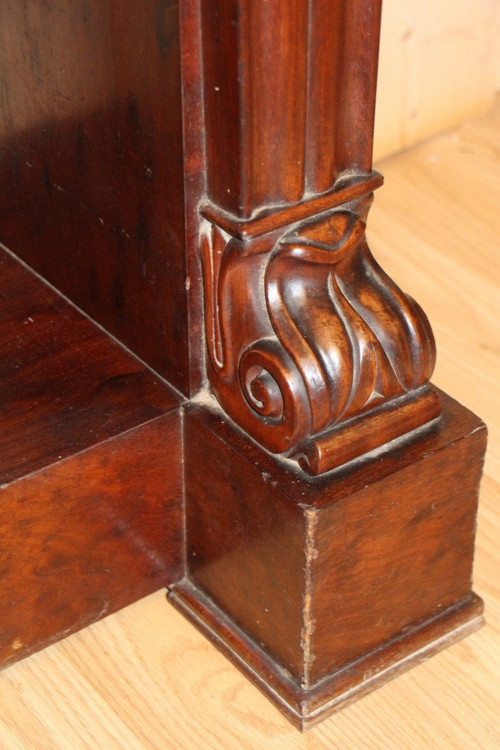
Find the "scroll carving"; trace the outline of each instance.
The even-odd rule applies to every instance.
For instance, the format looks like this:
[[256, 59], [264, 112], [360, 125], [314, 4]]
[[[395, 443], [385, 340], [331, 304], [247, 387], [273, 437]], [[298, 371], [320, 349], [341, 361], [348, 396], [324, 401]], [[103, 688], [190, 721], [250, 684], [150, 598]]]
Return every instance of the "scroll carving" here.
[[[438, 416], [438, 402], [427, 386], [435, 361], [434, 340], [427, 318], [415, 301], [401, 291], [375, 261], [365, 240], [365, 220], [372, 196], [366, 196], [287, 227], [242, 240], [212, 222], [205, 221], [201, 241], [205, 285], [206, 331], [211, 383], [223, 408], [244, 430], [271, 452], [300, 457], [301, 467], [316, 474], [370, 450]], [[355, 430], [366, 438], [360, 449], [352, 439]], [[405, 407], [407, 420], [404, 425], [393, 406]], [[352, 450], [346, 450], [343, 433], [348, 429]], [[378, 425], [375, 435], [367, 424], [377, 417]], [[419, 402], [418, 408], [408, 406]]]
[[[371, 170], [378, 42], [381, 0], [304, 0], [255, 2], [251, 0], [200, 0], [202, 26], [201, 47], [204, 76], [203, 99], [205, 143], [206, 203], [202, 208], [201, 236], [209, 378], [216, 396], [229, 416], [267, 450], [298, 459], [303, 469], [315, 475], [351, 460], [432, 421], [439, 413], [439, 403], [427, 384], [434, 365], [434, 341], [427, 319], [417, 304], [393, 283], [372, 257], [365, 238], [365, 223], [373, 190], [382, 184], [382, 177]], [[279, 28], [279, 43], [271, 30]]]

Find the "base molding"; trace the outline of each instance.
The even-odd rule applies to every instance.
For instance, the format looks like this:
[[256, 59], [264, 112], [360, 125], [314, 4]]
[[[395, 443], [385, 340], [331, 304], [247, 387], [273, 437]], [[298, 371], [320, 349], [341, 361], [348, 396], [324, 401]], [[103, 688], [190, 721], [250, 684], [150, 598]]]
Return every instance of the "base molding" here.
[[170, 586], [169, 600], [266, 694], [295, 726], [304, 730], [482, 626], [483, 602], [471, 590], [478, 493], [486, 441], [486, 428], [478, 418], [447, 395], [433, 389], [443, 411], [431, 430], [417, 434], [408, 442], [315, 478], [306, 478], [269, 455], [219, 415], [198, 404], [186, 405], [184, 421], [186, 542], [186, 576]]
[[302, 730], [481, 626], [482, 602], [470, 591], [478, 495], [487, 430], [475, 415], [435, 388], [429, 401], [438, 403], [441, 416], [426, 429], [319, 476], [309, 476], [263, 450], [225, 418], [202, 403], [187, 402], [10, 255], [0, 255], [3, 273], [2, 376], [7, 394], [0, 466], [2, 590], [6, 604], [0, 625], [0, 665], [6, 666], [162, 586], [171, 586], [169, 600], [211, 639]]
[[180, 612], [268, 697], [275, 706], [301, 731], [306, 731], [331, 714], [343, 709], [360, 698], [481, 628], [484, 624], [482, 599], [474, 593], [466, 600], [421, 623], [350, 664], [345, 666], [305, 690], [298, 681], [230, 617], [200, 588], [186, 578], [171, 587], [168, 593], [169, 602]]

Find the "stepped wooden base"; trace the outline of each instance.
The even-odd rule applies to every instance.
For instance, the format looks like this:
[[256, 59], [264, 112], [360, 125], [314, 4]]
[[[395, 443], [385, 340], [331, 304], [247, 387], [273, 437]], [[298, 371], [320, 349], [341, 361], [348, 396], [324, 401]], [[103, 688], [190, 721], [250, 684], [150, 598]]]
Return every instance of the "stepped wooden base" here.
[[259, 688], [298, 729], [306, 731], [331, 714], [344, 708], [370, 692], [477, 630], [484, 624], [482, 600], [474, 594], [468, 599], [405, 633], [321, 681], [316, 686], [306, 689], [264, 649], [230, 618], [199, 588], [186, 580], [175, 585], [169, 594], [169, 600], [183, 614], [238, 668]]
[[480, 626], [482, 602], [470, 591], [477, 499], [486, 435], [484, 424], [446, 395], [436, 392], [443, 414], [428, 430], [319, 477], [308, 477], [291, 462], [278, 461], [205, 405], [181, 402], [169, 386], [5, 252], [0, 257], [2, 428], [0, 435], [0, 554], [2, 598], [0, 625], [0, 663], [5, 666], [163, 586], [170, 586], [170, 600], [250, 677], [298, 727], [304, 729]]
[[443, 415], [433, 429], [396, 448], [311, 480], [273, 459], [221, 418], [202, 406], [187, 406], [185, 422], [185, 459], [187, 578], [171, 587], [170, 600], [248, 675], [296, 725], [303, 729], [481, 626], [482, 602], [470, 591], [478, 491], [486, 439], [485, 427], [475, 416], [447, 396], [438, 392]]

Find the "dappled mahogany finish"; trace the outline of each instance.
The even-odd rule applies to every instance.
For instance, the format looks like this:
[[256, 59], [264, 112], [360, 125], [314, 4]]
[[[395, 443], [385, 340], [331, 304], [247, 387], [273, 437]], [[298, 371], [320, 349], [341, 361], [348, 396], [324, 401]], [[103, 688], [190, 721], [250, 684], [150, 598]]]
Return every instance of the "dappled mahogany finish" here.
[[381, 0], [267, 0], [263, 2], [248, 0], [201, 0], [201, 13], [203, 47], [205, 122], [207, 157], [207, 192], [210, 199], [222, 209], [240, 217], [248, 218], [260, 211], [309, 199], [315, 194], [332, 190], [340, 174], [351, 169], [365, 174], [371, 171], [374, 108]]
[[427, 386], [434, 367], [435, 351], [433, 336], [425, 314], [379, 267], [366, 245], [365, 228], [372, 190], [381, 184], [381, 177], [371, 171], [371, 161], [380, 3], [372, 0], [355, 0], [343, 3], [301, 0], [254, 3], [243, 0], [204, 2], [202, 6], [207, 193], [210, 202], [201, 207], [200, 243], [205, 285], [205, 321], [210, 381], [222, 406], [239, 425], [268, 450], [298, 458], [301, 468], [318, 475], [434, 420], [440, 413], [439, 403]]
[[198, 405], [188, 406], [185, 424], [187, 578], [172, 587], [171, 599], [224, 653], [256, 683], [297, 726], [304, 729], [482, 625], [482, 601], [470, 591], [478, 494], [487, 429], [477, 417], [449, 397], [438, 393], [443, 408], [442, 419], [425, 435], [359, 463], [342, 467], [306, 483], [290, 466], [282, 465], [209, 409]]
[[168, 385], [10, 255], [0, 251], [0, 589], [2, 593], [0, 624], [0, 664], [7, 665], [174, 581], [183, 575], [183, 521], [179, 398]]
[[189, 350], [184, 232], [184, 165], [182, 127], [179, 22], [179, 3], [162, 0], [57, 0], [53, 2], [4, 0], [0, 6], [0, 240], [184, 393], [190, 393]]
[[136, 426], [176, 409], [180, 400], [170, 388], [72, 306], [5, 251], [0, 250], [0, 396], [2, 423], [0, 435], [0, 482], [5, 484], [109, 439]]
[[369, 207], [383, 179], [371, 166], [381, 0], [7, 0], [0, 4], [0, 240], [91, 316], [91, 320], [6, 252], [0, 256], [0, 502], [0, 663], [8, 664], [164, 585], [172, 601], [302, 729], [481, 626], [482, 602], [470, 589], [478, 493], [486, 433], [481, 421], [429, 384], [435, 361], [434, 338], [424, 312], [378, 267], [365, 237]]

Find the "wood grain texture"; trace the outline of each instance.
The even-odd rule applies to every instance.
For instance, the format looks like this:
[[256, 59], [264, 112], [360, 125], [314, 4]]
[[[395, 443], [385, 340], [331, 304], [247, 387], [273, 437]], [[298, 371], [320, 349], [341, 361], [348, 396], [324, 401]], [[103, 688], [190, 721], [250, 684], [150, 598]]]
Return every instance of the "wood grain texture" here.
[[369, 174], [371, 166], [380, 11], [380, 0], [353, 0], [326, 3], [322, 0], [292, 0], [286, 3], [275, 0], [255, 4], [246, 0], [202, 0], [201, 6], [208, 197], [222, 209], [243, 218], [268, 208], [294, 203], [332, 189], [338, 177], [345, 169]]
[[[497, 327], [498, 279], [491, 271], [496, 257], [499, 216], [497, 211], [498, 119], [479, 120], [394, 158], [382, 165], [388, 179], [373, 212], [370, 232], [372, 245], [394, 277], [422, 300], [434, 323], [440, 351], [434, 380], [483, 417], [490, 424], [490, 442], [481, 494], [475, 568], [476, 590], [485, 598], [487, 627], [301, 736], [242, 675], [170, 606], [161, 591], [9, 669], [0, 674], [0, 744], [7, 750], [58, 750], [103, 747], [113, 750], [187, 749], [330, 750], [339, 746], [347, 750], [424, 750], [428, 748], [497, 750], [500, 733], [498, 698], [500, 631], [500, 591], [498, 583], [500, 452]], [[471, 204], [471, 195], [482, 197]]]
[[1, 290], [0, 295], [0, 344], [2, 355], [0, 362], [0, 390], [2, 426], [0, 437], [0, 476], [2, 484], [6, 484], [178, 408], [179, 399], [175, 392], [89, 320], [4, 250], [0, 249]]
[[[255, 3], [244, 0], [221, 2], [201, 2], [206, 189], [209, 202], [201, 211], [200, 246], [203, 268], [208, 377], [217, 399], [232, 420], [267, 450], [288, 456], [316, 475], [376, 448], [438, 417], [439, 406], [426, 389], [435, 361], [433, 333], [422, 309], [393, 283], [371, 256], [364, 234], [375, 176], [372, 172], [372, 146], [381, 4], [379, 0], [351, 0], [325, 3], [319, 0]], [[334, 433], [348, 425], [350, 451], [336, 452]], [[418, 405], [411, 420], [404, 409], [392, 418], [402, 396]], [[304, 441], [317, 460], [304, 459]], [[376, 419], [376, 430], [368, 424]]]
[[478, 495], [486, 438], [486, 428], [477, 417], [444, 394], [439, 394], [443, 414], [435, 427], [376, 457], [348, 465], [306, 484], [289, 466], [280, 465], [206, 407], [187, 406], [185, 418], [186, 578], [171, 588], [170, 599], [255, 682], [297, 726], [304, 730], [340, 707], [429, 655], [455, 639], [454, 630], [471, 632], [479, 627], [482, 604], [471, 592], [472, 566]]
[[169, 0], [119, 1], [58, 0], [50, 3], [6, 1], [0, 7], [0, 240], [183, 392], [190, 391], [190, 356], [186, 333], [187, 313], [186, 268], [184, 246], [184, 186], [178, 2]]
[[86, 626], [181, 577], [183, 570], [183, 529], [179, 414], [172, 412], [32, 474], [2, 488], [0, 495], [0, 562], [3, 609], [0, 627], [0, 659], [3, 665], [14, 662]]
[[183, 526], [179, 398], [170, 387], [3, 249], [0, 253], [0, 520], [0, 561], [2, 604], [0, 627], [0, 662], [7, 665], [81, 628], [180, 577], [183, 570]]
[[[426, 387], [435, 362], [434, 341], [428, 320], [417, 304], [404, 294], [376, 263], [365, 241], [365, 219], [372, 199], [364, 197], [326, 215], [245, 242], [226, 235], [217, 225], [208, 226], [200, 238], [205, 284], [205, 321], [210, 382], [218, 399], [231, 418], [266, 449], [294, 458], [304, 456], [303, 443], [321, 442], [321, 460], [300, 463], [313, 473], [319, 473], [373, 449], [436, 418], [440, 407]], [[350, 431], [342, 452], [327, 448], [342, 428]], [[404, 407], [409, 400], [419, 404], [411, 419]], [[371, 419], [377, 422], [377, 430], [369, 429]]]
[[366, 695], [476, 631], [484, 625], [482, 601], [474, 595], [454, 607], [448, 608], [419, 626], [388, 642], [374, 652], [357, 660], [330, 677], [326, 677], [308, 690], [292, 679], [287, 671], [271, 657], [268, 651], [257, 643], [208, 596], [203, 589], [185, 579], [169, 592], [169, 601], [227, 657], [300, 731], [306, 731], [323, 721], [331, 714], [345, 708]]

